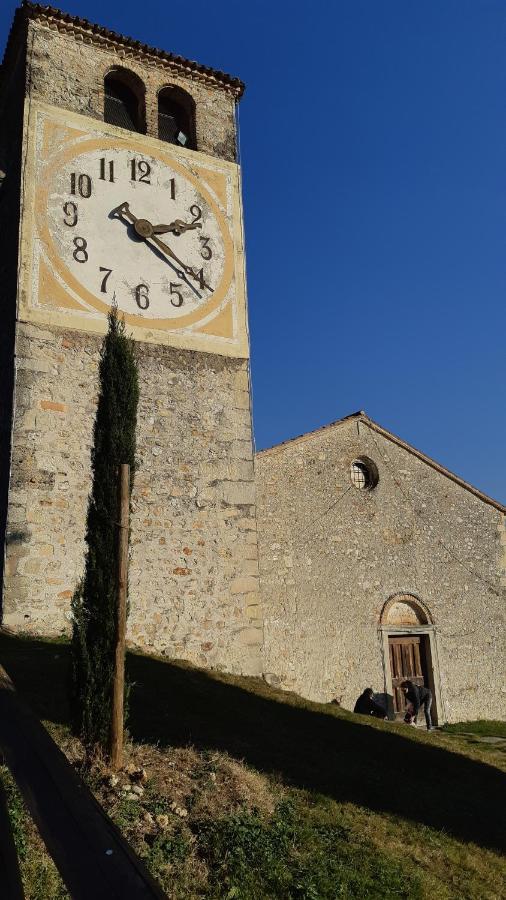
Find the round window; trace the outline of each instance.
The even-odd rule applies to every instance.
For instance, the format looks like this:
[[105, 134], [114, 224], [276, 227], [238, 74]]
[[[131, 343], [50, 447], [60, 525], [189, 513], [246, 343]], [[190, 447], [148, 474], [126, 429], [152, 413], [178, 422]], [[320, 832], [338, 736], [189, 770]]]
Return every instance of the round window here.
[[350, 476], [352, 485], [357, 489], [365, 491], [370, 490], [378, 484], [379, 477], [377, 468], [373, 461], [366, 457], [360, 457], [352, 462], [350, 469]]

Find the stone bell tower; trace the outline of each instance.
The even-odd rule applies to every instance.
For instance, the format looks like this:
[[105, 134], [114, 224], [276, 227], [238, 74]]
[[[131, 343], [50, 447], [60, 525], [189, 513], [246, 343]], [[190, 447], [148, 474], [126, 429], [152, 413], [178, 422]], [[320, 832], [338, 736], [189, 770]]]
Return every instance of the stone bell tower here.
[[[0, 423], [0, 537], [3, 558], [2, 623], [13, 631], [52, 635], [70, 631], [70, 599], [83, 570], [85, 518], [90, 484], [90, 449], [96, 404], [99, 354], [113, 293], [135, 342], [139, 368], [138, 469], [132, 501], [129, 642], [139, 648], [237, 672], [257, 673], [261, 670], [262, 618], [259, 602], [243, 237], [234, 111], [244, 88], [240, 80], [45, 6], [25, 3], [16, 12], [1, 71], [0, 223], [5, 239], [1, 248]], [[148, 220], [148, 237], [141, 242], [124, 210]], [[158, 237], [150, 223], [165, 222], [165, 232]]]

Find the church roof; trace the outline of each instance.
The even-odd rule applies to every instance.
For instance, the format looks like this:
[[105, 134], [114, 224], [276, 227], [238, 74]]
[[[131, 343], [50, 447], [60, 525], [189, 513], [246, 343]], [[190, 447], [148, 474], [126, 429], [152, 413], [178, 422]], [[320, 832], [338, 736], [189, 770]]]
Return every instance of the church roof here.
[[263, 456], [280, 451], [291, 445], [312, 439], [326, 431], [338, 428], [343, 425], [352, 421], [360, 422], [425, 463], [440, 473], [504, 514], [506, 514], [506, 507], [468, 483], [429, 457], [371, 419], [364, 411], [361, 410], [320, 427], [257, 452], [256, 456]]
[[100, 45], [109, 49], [117, 47], [125, 48], [131, 56], [153, 63], [155, 61], [177, 72], [220, 87], [230, 92], [238, 99], [242, 96], [245, 86], [241, 80], [226, 73], [161, 49], [155, 48], [77, 16], [71, 15], [53, 7], [23, 0], [22, 5], [16, 10], [4, 57], [4, 67], [18, 28], [28, 19], [36, 19], [57, 30], [79, 36], [81, 40]]

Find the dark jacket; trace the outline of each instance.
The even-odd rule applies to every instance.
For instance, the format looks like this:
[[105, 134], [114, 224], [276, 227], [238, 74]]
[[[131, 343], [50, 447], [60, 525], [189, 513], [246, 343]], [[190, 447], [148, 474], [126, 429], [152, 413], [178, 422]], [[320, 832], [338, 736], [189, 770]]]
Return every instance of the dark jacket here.
[[386, 714], [385, 709], [381, 706], [370, 696], [364, 691], [357, 700], [353, 712], [366, 715], [373, 715], [379, 718], [384, 718]]
[[411, 682], [408, 682], [409, 686], [408, 690], [406, 693], [406, 698], [413, 704], [413, 715], [416, 717], [421, 706], [427, 700], [432, 698], [432, 695], [429, 689], [423, 686], [419, 686]]

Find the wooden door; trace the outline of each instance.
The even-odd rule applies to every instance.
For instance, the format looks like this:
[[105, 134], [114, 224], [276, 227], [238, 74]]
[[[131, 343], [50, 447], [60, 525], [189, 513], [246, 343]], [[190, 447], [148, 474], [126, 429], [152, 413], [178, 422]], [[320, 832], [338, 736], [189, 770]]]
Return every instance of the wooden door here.
[[400, 686], [404, 680], [409, 680], [422, 687], [425, 683], [423, 668], [423, 655], [420, 635], [411, 635], [409, 636], [389, 637], [389, 649], [394, 709], [396, 715], [403, 715], [406, 703], [405, 698]]

